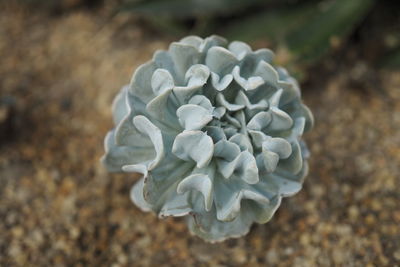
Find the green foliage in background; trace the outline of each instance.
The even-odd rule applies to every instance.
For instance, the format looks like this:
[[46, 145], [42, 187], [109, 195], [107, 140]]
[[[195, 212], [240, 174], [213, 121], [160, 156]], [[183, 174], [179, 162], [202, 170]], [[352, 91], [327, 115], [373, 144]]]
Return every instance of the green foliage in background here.
[[[275, 45], [286, 47], [294, 60], [303, 63], [312, 63], [320, 59], [334, 46], [339, 44], [354, 31], [374, 6], [375, 0], [306, 0], [300, 1], [272, 0], [145, 0], [143, 1], [128, 1], [120, 7], [120, 11], [128, 11], [141, 15], [150, 22], [174, 34], [185, 34], [189, 33], [204, 35], [216, 32], [230, 39], [237, 39], [250, 42], [258, 40], [265, 40]], [[192, 22], [188, 28], [188, 20]]]
[[256, 47], [270, 47], [277, 51], [279, 63], [289, 68], [297, 77], [301, 79], [303, 67], [322, 62], [326, 55], [335, 50], [345, 49], [353, 44], [353, 50], [360, 51], [359, 57], [370, 61], [373, 65], [386, 68], [400, 68], [400, 0], [387, 0], [383, 1], [373, 0], [117, 0], [62, 0], [58, 1], [48, 0], [17, 0], [18, 2], [27, 4], [35, 10], [47, 9], [59, 14], [78, 8], [84, 8], [106, 6], [114, 10], [116, 15], [121, 12], [133, 14], [143, 19], [161, 34], [173, 35], [174, 40], [190, 34], [204, 36], [218, 34], [230, 40], [240, 40], [251, 43]]

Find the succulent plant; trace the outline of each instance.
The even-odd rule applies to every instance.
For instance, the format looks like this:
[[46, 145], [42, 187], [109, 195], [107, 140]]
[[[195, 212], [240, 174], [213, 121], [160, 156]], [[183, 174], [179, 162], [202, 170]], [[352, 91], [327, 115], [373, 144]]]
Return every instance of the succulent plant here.
[[140, 173], [144, 175], [131, 190], [131, 197], [134, 203], [144, 211], [154, 211], [159, 217], [174, 216], [186, 216], [191, 232], [210, 242], [221, 241], [227, 238], [241, 236], [247, 233], [253, 222], [262, 223], [269, 221], [279, 206], [282, 198], [296, 193], [300, 190], [308, 169], [307, 165], [308, 151], [300, 136], [312, 127], [313, 119], [311, 112], [302, 102], [298, 84], [283, 68], [272, 66], [273, 53], [267, 49], [253, 50], [245, 43], [236, 41], [229, 43], [221, 37], [213, 36], [204, 39], [194, 36], [190, 36], [170, 45], [168, 51], [156, 51], [152, 60], [140, 66], [135, 72], [130, 84], [122, 89], [113, 102], [113, 115], [115, 126], [105, 137], [105, 154], [102, 160], [109, 171]]

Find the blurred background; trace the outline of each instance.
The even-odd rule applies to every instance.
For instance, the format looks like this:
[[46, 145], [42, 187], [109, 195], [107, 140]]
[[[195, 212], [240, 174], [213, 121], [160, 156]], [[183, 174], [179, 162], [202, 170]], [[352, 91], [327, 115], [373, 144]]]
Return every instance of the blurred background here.
[[[391, 0], [180, 0], [0, 0], [0, 266], [273, 266], [398, 266], [400, 260], [400, 1]], [[267, 225], [255, 225], [246, 237], [212, 245], [190, 235], [184, 222], [180, 218], [159, 220], [154, 215], [140, 212], [129, 200], [129, 191], [138, 176], [126, 174], [108, 174], [99, 162], [103, 149], [103, 137], [112, 126], [111, 111], [112, 99], [122, 86], [129, 82], [134, 69], [149, 59], [157, 49], [167, 49], [169, 43], [190, 34], [205, 36], [219, 34], [229, 39], [249, 42], [254, 49], [268, 47], [276, 52], [276, 63], [285, 67], [300, 81], [304, 101], [315, 114], [316, 126], [305, 138], [311, 150], [310, 173], [301, 192], [284, 201], [274, 218]]]

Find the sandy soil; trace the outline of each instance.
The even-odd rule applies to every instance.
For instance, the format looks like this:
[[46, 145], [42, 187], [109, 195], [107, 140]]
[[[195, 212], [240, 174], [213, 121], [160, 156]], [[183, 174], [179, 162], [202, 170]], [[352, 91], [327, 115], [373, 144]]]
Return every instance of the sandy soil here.
[[135, 68], [149, 59], [156, 49], [166, 48], [168, 41], [144, 32], [139, 24], [126, 17], [107, 18], [102, 10], [95, 12], [76, 11], [57, 16], [34, 14], [11, 6], [0, 11], [0, 247], [0, 266], [7, 266], [239, 266], [400, 266], [400, 72], [373, 72], [379, 82], [363, 83], [353, 82], [358, 69], [344, 68], [313, 83], [313, 76], [303, 91], [305, 101], [315, 113], [316, 127], [306, 138], [312, 152], [310, 173], [300, 194], [285, 200], [272, 222], [265, 225], [255, 225], [246, 237], [211, 246], [190, 235], [183, 221], [179, 219], [158, 220], [154, 215], [143, 213], [132, 204], [129, 198], [129, 191], [137, 176], [108, 174], [99, 163], [103, 150], [102, 142], [107, 130], [112, 126], [110, 106], [113, 97], [122, 85], [128, 82]]

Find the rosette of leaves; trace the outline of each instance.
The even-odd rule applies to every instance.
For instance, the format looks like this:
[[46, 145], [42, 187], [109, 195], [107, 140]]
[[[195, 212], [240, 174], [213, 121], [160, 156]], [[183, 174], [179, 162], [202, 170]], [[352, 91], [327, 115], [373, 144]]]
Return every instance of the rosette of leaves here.
[[170, 45], [168, 51], [156, 51], [152, 60], [142, 65], [135, 71], [131, 83], [120, 91], [113, 104], [115, 128], [106, 135], [103, 162], [110, 172], [139, 172], [144, 175], [131, 190], [131, 197], [134, 203], [144, 211], [154, 211], [159, 217], [174, 216], [187, 216], [190, 231], [208, 241], [214, 242], [246, 234], [253, 222], [262, 223], [269, 221], [279, 206], [282, 198], [296, 193], [300, 190], [307, 171], [307, 149], [301, 138], [302, 134], [311, 128], [313, 123], [312, 114], [302, 102], [298, 84], [284, 69], [272, 65], [273, 53], [267, 49], [253, 50], [245, 43], [236, 41], [229, 43], [221, 37], [213, 36], [204, 39], [194, 36], [190, 36]]

